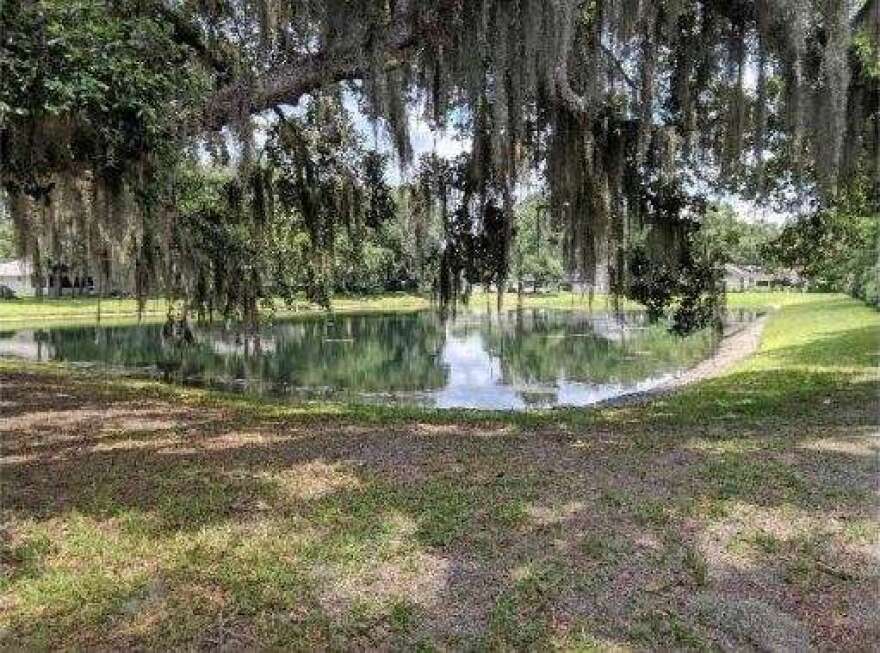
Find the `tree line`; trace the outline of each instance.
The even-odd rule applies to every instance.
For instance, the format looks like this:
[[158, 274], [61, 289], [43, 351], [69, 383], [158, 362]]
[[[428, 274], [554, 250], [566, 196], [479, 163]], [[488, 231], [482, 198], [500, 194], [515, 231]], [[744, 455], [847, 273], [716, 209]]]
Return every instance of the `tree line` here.
[[[351, 262], [369, 260], [373, 270], [404, 265], [378, 262], [393, 249], [391, 224], [398, 202], [384, 180], [385, 156], [352, 143], [351, 104], [392, 142], [395, 159], [414, 179], [406, 195], [414, 233], [426, 236], [411, 266], [433, 265], [433, 285], [443, 302], [453, 301], [473, 285], [504, 287], [514, 281], [516, 261], [537, 263], [540, 256], [515, 249], [517, 191], [531, 175], [542, 177], [551, 222], [566, 266], [591, 283], [598, 268], [605, 267], [612, 291], [679, 314], [683, 324], [703, 324], [717, 309], [718, 269], [694, 244], [710, 197], [722, 191], [779, 204], [811, 202], [823, 217], [845, 212], [876, 214], [880, 191], [878, 53], [880, 10], [877, 0], [742, 1], [514, 0], [353, 2], [349, 0], [181, 2], [169, 0], [6, 0], [0, 7], [0, 180], [18, 242], [40, 274], [60, 259], [96, 271], [99, 281], [130, 275], [138, 298], [157, 291], [182, 303], [185, 313], [219, 311], [232, 319], [254, 320], [268, 288], [281, 293], [304, 282], [311, 299], [324, 303], [337, 284], [358, 285]], [[453, 161], [414, 157], [408, 126], [414, 113], [434, 129], [449, 128], [470, 147]], [[440, 227], [439, 252], [429, 248], [432, 224]], [[848, 209], [858, 188], [864, 193], [864, 208]], [[427, 283], [427, 268], [420, 269], [416, 283]]]

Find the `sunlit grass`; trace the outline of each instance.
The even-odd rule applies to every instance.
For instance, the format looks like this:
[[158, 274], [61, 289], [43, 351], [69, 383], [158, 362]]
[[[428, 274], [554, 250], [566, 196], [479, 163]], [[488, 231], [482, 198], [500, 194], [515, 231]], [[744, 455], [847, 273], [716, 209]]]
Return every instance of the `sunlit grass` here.
[[530, 649], [607, 650], [754, 647], [806, 640], [844, 650], [869, 649], [876, 588], [876, 461], [877, 313], [846, 297], [771, 294], [731, 296], [730, 303], [757, 308], [767, 298], [784, 299], [769, 317], [759, 352], [723, 375], [642, 406], [518, 414], [390, 408], [327, 403], [292, 405], [122, 378], [96, 381], [61, 366], [0, 362], [4, 418], [0, 480], [0, 649], [456, 649], [499, 650]]
[[[7, 327], [20, 327], [39, 324], [48, 320], [60, 325], [93, 324], [100, 317], [101, 323], [116, 324], [136, 321], [138, 317], [138, 302], [131, 298], [68, 297], [60, 298], [46, 297], [41, 299], [28, 297], [12, 300], [0, 300], [0, 325]], [[507, 309], [519, 305], [563, 309], [590, 309], [598, 311], [616, 309], [639, 309], [639, 304], [621, 299], [616, 301], [608, 295], [592, 295], [564, 291], [521, 295], [510, 293], [504, 294], [503, 305]], [[432, 306], [431, 296], [399, 292], [380, 294], [373, 296], [336, 296], [332, 303], [333, 311], [346, 312], [420, 310]], [[762, 308], [823, 301], [829, 295], [784, 292], [729, 293], [728, 305], [735, 308]], [[307, 302], [303, 296], [289, 305], [277, 298], [274, 303], [274, 311], [268, 311], [267, 316], [284, 317], [323, 311], [321, 307]], [[144, 304], [141, 318], [152, 321], [164, 319], [169, 304], [162, 298], [149, 298]], [[497, 295], [493, 293], [485, 294], [479, 291], [474, 293], [468, 306], [472, 310], [495, 310], [497, 306]]]

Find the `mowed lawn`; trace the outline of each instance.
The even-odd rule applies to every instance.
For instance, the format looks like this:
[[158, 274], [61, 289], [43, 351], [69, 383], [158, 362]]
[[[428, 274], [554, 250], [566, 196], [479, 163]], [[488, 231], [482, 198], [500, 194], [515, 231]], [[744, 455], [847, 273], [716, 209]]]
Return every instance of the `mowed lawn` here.
[[880, 314], [840, 295], [731, 296], [731, 305], [779, 304], [767, 323], [759, 353], [722, 376], [641, 406], [514, 415], [430, 412], [341, 406], [285, 407], [119, 379], [104, 383], [55, 368], [0, 362], [0, 511], [0, 649], [142, 649], [197, 648], [374, 649], [684, 649], [871, 650], [880, 639], [878, 624], [878, 378]]
[[[99, 298], [95, 297], [57, 298], [48, 297], [41, 299], [29, 297], [0, 302], [0, 331], [18, 328], [31, 328], [36, 325], [57, 326], [68, 326], [76, 324], [91, 325], [98, 321], [103, 324], [133, 323], [139, 320], [155, 322], [165, 320], [170, 304], [163, 299], [150, 298], [145, 300], [139, 311], [138, 300], [130, 298]], [[367, 298], [336, 297], [333, 301], [333, 309], [340, 312], [355, 311], [362, 312], [373, 311], [415, 310], [429, 307], [429, 301], [422, 297], [404, 293], [389, 293]], [[318, 306], [311, 304], [303, 298], [288, 305], [279, 299], [274, 302], [275, 314], [280, 317], [323, 310]]]
[[[147, 298], [139, 309], [137, 300], [132, 298], [107, 298], [87, 297], [43, 298], [24, 297], [0, 302], [0, 331], [38, 326], [60, 326], [104, 324], [134, 323], [140, 320], [155, 322], [165, 320], [170, 304], [163, 299]], [[421, 310], [431, 307], [431, 297], [401, 292], [391, 292], [370, 296], [335, 296], [332, 301], [332, 311], [343, 313], [355, 313]], [[520, 298], [514, 293], [506, 294], [504, 300], [505, 307], [515, 306], [519, 300], [528, 307], [566, 308], [578, 308], [590, 306], [598, 311], [607, 308], [614, 303], [610, 297], [603, 295], [590, 296], [569, 292], [540, 294], [526, 294]], [[320, 306], [309, 303], [303, 295], [290, 304], [276, 298], [273, 303], [274, 311], [266, 318], [282, 318], [324, 311]], [[486, 294], [478, 291], [473, 294], [471, 305], [474, 309], [494, 308], [498, 299], [495, 293]], [[747, 304], [772, 295], [741, 295]], [[620, 307], [641, 308], [636, 304], [620, 299]], [[778, 298], [785, 295], [775, 293], [771, 297]]]

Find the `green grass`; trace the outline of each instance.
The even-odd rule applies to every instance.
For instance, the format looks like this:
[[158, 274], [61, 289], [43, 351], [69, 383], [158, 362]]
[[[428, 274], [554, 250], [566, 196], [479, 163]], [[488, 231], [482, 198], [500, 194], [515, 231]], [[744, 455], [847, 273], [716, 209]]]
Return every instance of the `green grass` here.
[[[90, 324], [100, 317], [102, 322], [117, 324], [136, 322], [139, 318], [137, 301], [133, 299], [101, 299], [92, 297], [76, 298], [69, 297], [59, 298], [46, 297], [42, 299], [22, 298], [11, 300], [0, 300], [0, 325], [20, 327], [39, 324], [48, 320], [61, 325]], [[406, 311], [423, 309], [431, 306], [431, 297], [399, 292], [364, 296], [337, 295], [332, 302], [332, 310], [337, 312]], [[505, 294], [504, 307], [516, 306], [520, 301], [527, 306], [568, 309], [591, 307], [598, 311], [613, 306], [612, 298], [599, 294], [592, 298], [576, 293], [562, 292], [532, 295], [528, 293], [521, 298], [512, 293]], [[286, 317], [323, 311], [321, 307], [306, 301], [304, 297], [300, 297], [290, 306], [279, 300], [275, 301], [273, 317]], [[168, 304], [163, 298], [147, 299], [140, 319], [154, 321], [166, 318]], [[468, 305], [474, 310], [493, 309], [497, 306], [497, 295], [476, 292]], [[620, 301], [622, 307], [639, 308], [635, 303]]]
[[729, 296], [730, 305], [755, 308], [774, 302], [759, 352], [723, 375], [644, 405], [522, 414], [405, 409], [327, 403], [296, 406], [128, 379], [96, 380], [62, 367], [0, 361], [4, 410], [0, 486], [0, 648], [61, 649], [279, 648], [300, 650], [354, 648], [517, 650], [556, 648], [570, 650], [692, 649], [771, 646], [808, 639], [816, 647], [852, 650], [871, 648], [876, 599], [877, 475], [876, 409], [879, 314], [845, 297], [772, 293]]
[[[100, 307], [101, 315], [137, 318], [137, 301], [133, 299], [100, 298], [92, 297], [37, 298], [29, 297], [0, 301], [0, 320], [13, 321], [44, 318], [61, 319], [72, 317], [94, 318]], [[429, 306], [429, 297], [399, 292], [365, 296], [337, 295], [333, 301], [333, 309], [338, 311], [365, 310], [404, 310]], [[727, 294], [728, 305], [737, 308], [763, 308], [822, 301], [830, 295], [781, 292], [745, 292]], [[613, 306], [613, 298], [600, 294], [594, 295], [591, 303], [589, 295], [562, 291], [534, 294], [526, 293], [520, 298], [525, 305], [565, 308], [592, 305], [596, 310]], [[493, 293], [474, 292], [470, 303], [475, 308], [496, 306], [497, 296]], [[281, 300], [276, 300], [276, 310], [284, 313], [318, 309], [301, 297], [288, 309]], [[164, 299], [147, 299], [144, 309], [147, 315], [164, 315], [168, 306]], [[506, 293], [503, 306], [514, 306], [521, 300], [515, 293]], [[635, 308], [639, 305], [620, 299], [621, 306]]]
[[[0, 301], [0, 324], [5, 328], [31, 326], [50, 321], [54, 324], [65, 326], [94, 323], [99, 317], [102, 323], [115, 324], [133, 323], [140, 319], [149, 321], [164, 320], [167, 313], [168, 303], [163, 299], [148, 299], [139, 317], [138, 304], [135, 299], [63, 298], [48, 298], [24, 298]], [[394, 311], [423, 309], [430, 305], [429, 300], [420, 296], [402, 293], [389, 293], [368, 297], [353, 297], [339, 296], [333, 300], [333, 310], [340, 312]], [[279, 300], [275, 302], [274, 317], [282, 317], [319, 312], [323, 309], [302, 299], [289, 306]]]
[[[0, 325], [7, 327], [25, 327], [51, 321], [60, 325], [91, 324], [99, 317], [103, 323], [120, 324], [136, 322], [139, 318], [137, 301], [133, 299], [101, 299], [92, 297], [76, 298], [71, 297], [59, 298], [46, 297], [42, 299], [22, 298], [11, 300], [0, 300]], [[385, 293], [372, 296], [335, 296], [331, 309], [337, 312], [406, 311], [428, 308], [431, 304], [430, 297], [405, 293]], [[521, 301], [525, 306], [567, 309], [576, 308], [590, 308], [602, 311], [613, 306], [612, 298], [604, 295], [595, 295], [591, 300], [589, 296], [568, 292], [535, 294], [525, 294], [521, 299], [514, 293], [506, 294], [503, 301], [505, 307], [515, 306]], [[280, 300], [275, 301], [273, 317], [286, 317], [323, 311], [317, 305], [309, 303], [302, 296], [290, 307]], [[168, 305], [164, 299], [153, 298], [147, 300], [139, 319], [150, 321], [164, 320]], [[497, 306], [497, 295], [476, 292], [468, 305], [474, 310], [493, 309]], [[639, 308], [637, 304], [621, 300], [619, 306], [625, 308]]]
[[[12, 300], [0, 300], [0, 323], [19, 325], [38, 324], [49, 320], [61, 323], [86, 321], [93, 324], [100, 314], [101, 320], [137, 320], [138, 314], [137, 300], [132, 299], [101, 299], [89, 297], [81, 298], [20, 298]], [[166, 311], [165, 300], [151, 299], [146, 301], [142, 314], [144, 318], [164, 318]]]

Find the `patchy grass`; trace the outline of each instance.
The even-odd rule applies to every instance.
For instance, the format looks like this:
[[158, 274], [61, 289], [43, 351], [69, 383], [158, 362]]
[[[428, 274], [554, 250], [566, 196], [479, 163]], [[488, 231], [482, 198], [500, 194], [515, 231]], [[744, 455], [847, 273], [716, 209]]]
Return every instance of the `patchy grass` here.
[[[96, 318], [107, 324], [122, 324], [135, 322], [139, 320], [150, 321], [164, 320], [168, 306], [164, 298], [147, 299], [140, 316], [136, 299], [102, 299], [95, 297], [35, 298], [29, 297], [12, 300], [0, 300], [0, 325], [6, 328], [33, 326], [47, 321], [68, 326], [80, 324], [94, 324]], [[584, 309], [606, 310], [616, 305], [623, 308], [641, 308], [638, 304], [621, 299], [615, 304], [611, 297], [604, 295], [590, 295], [568, 292], [527, 294], [520, 297], [513, 293], [506, 293], [502, 305], [509, 307], [521, 303], [526, 306], [565, 309]], [[425, 309], [431, 306], [431, 297], [408, 293], [399, 292], [364, 296], [337, 295], [332, 301], [332, 310], [341, 313], [408, 311]], [[325, 310], [301, 297], [289, 305], [281, 300], [275, 300], [272, 316], [280, 318], [319, 312]], [[472, 310], [494, 310], [497, 305], [497, 295], [475, 292], [469, 305]]]
[[[132, 323], [140, 319], [147, 321], [165, 320], [168, 304], [164, 299], [148, 299], [139, 317], [138, 306], [136, 299], [101, 299], [93, 297], [75, 298], [24, 298], [0, 301], [0, 325], [19, 327], [38, 324], [48, 321], [68, 326], [76, 324], [93, 324], [97, 318], [103, 323], [116, 324]], [[379, 295], [363, 297], [338, 296], [332, 301], [333, 311], [342, 312], [399, 311], [423, 309], [430, 305], [429, 299], [417, 295], [402, 293], [387, 293]], [[319, 312], [325, 310], [302, 297], [289, 306], [280, 300], [275, 301], [274, 316], [280, 317]]]
[[755, 306], [771, 297], [781, 307], [769, 319], [760, 352], [725, 375], [641, 406], [519, 414], [426, 411], [329, 404], [291, 406], [125, 379], [95, 380], [61, 367], [0, 362], [0, 649], [332, 648], [626, 650], [732, 648], [866, 650], [877, 641], [877, 445], [875, 444], [879, 315], [844, 297], [775, 294], [731, 296], [730, 304]]
[[[71, 325], [80, 323], [93, 324], [97, 318], [109, 322], [136, 321], [138, 317], [138, 305], [135, 299], [101, 299], [92, 297], [72, 298], [73, 297], [40, 299], [29, 297], [10, 300], [0, 300], [0, 323], [3, 327], [35, 325], [50, 321], [57, 324]], [[160, 319], [165, 317], [167, 309], [166, 301], [158, 299], [148, 299], [141, 314], [144, 319]]]

